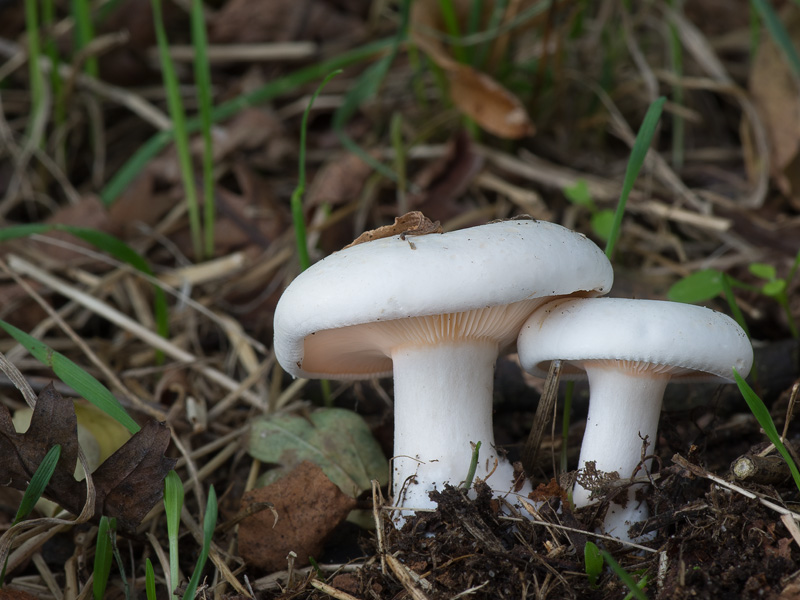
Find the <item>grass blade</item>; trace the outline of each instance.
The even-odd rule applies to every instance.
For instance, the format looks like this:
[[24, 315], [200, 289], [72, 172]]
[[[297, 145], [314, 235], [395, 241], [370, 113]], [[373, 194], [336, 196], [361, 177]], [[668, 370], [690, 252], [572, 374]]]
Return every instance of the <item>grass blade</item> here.
[[178, 538], [180, 522], [180, 517], [184, 500], [184, 492], [182, 482], [175, 471], [170, 471], [165, 479], [164, 501], [169, 545], [170, 580], [169, 585], [171, 595], [179, 585], [179, 555]]
[[207, 47], [208, 47], [202, 0], [192, 0], [191, 9], [191, 18], [192, 40], [195, 52], [195, 81], [198, 92], [200, 126], [203, 140], [203, 156], [202, 161], [204, 200], [204, 250], [207, 257], [213, 256], [214, 250], [215, 232], [214, 228], [216, 211], [215, 204], [213, 162], [213, 146], [211, 133], [212, 117], [211, 78]]
[[[42, 496], [55, 470], [61, 454], [61, 446], [58, 444], [52, 446], [40, 463], [31, 479], [30, 483], [24, 493], [12, 525], [13, 526], [19, 523], [28, 516], [36, 504]], [[6, 571], [8, 560], [8, 555], [6, 555], [6, 559], [0, 572], [0, 589], [4, 585]]]
[[157, 600], [156, 590], [155, 583], [155, 576], [153, 567], [151, 562], [148, 557], [146, 560], [146, 569], [145, 586], [146, 596], [147, 600]]
[[193, 599], [202, 574], [203, 569], [207, 560], [211, 542], [216, 525], [218, 508], [216, 494], [213, 486], [211, 486], [209, 492], [204, 520], [203, 533], [203, 541], [201, 553], [198, 559], [192, 576], [183, 597], [184, 600], [188, 600]]
[[757, 11], [773, 40], [783, 53], [796, 77], [800, 77], [800, 57], [792, 42], [791, 37], [781, 22], [778, 16], [767, 0], [752, 0], [752, 4]]
[[132, 433], [139, 431], [140, 427], [127, 413], [118, 401], [103, 384], [62, 354], [53, 350], [45, 344], [7, 322], [0, 320], [0, 329], [5, 331], [32, 354], [39, 361], [52, 369], [56, 376], [90, 402], [123, 425]]
[[101, 600], [104, 598], [113, 558], [112, 537], [112, 532], [116, 530], [116, 519], [103, 516], [100, 521], [97, 534], [95, 555], [93, 569], [93, 596], [95, 600]]
[[[275, 81], [214, 107], [211, 115], [213, 123], [224, 121], [246, 108], [267, 102], [300, 86], [320, 78], [334, 70], [365, 60], [395, 43], [394, 37], [367, 44], [340, 55], [299, 70]], [[157, 133], [141, 146], [114, 176], [100, 193], [101, 200], [106, 205], [112, 204], [128, 187], [144, 168], [173, 138], [172, 130]], [[197, 118], [186, 120], [186, 128], [189, 133], [199, 131], [202, 125], [201, 121]]]
[[662, 96], [653, 102], [648, 109], [636, 137], [627, 166], [620, 198], [618, 203], [612, 228], [605, 250], [606, 256], [611, 259], [619, 236], [622, 220], [629, 195], [641, 169], [655, 133], [655, 130], [660, 118], [666, 98]]
[[297, 248], [301, 270], [307, 269], [311, 265], [306, 239], [306, 232], [304, 211], [302, 201], [305, 190], [306, 179], [305, 170], [306, 143], [308, 118], [314, 102], [328, 81], [342, 71], [337, 70], [328, 74], [314, 92], [304, 112], [301, 125], [298, 176], [298, 183], [291, 196], [291, 208]]
[[735, 368], [733, 368], [734, 378], [739, 389], [753, 414], [769, 439], [787, 463], [795, 483], [800, 491], [800, 472], [788, 450], [782, 441], [768, 409], [760, 398], [741, 376]]
[[604, 560], [625, 585], [628, 587], [632, 595], [639, 600], [647, 600], [647, 596], [630, 574], [623, 568], [619, 564], [610, 553], [605, 550], [600, 550]]
[[187, 128], [185, 113], [180, 94], [178, 78], [169, 54], [168, 40], [162, 17], [161, 0], [151, 0], [155, 30], [158, 46], [163, 81], [170, 115], [173, 125], [173, 138], [175, 142], [186, 198], [193, 249], [196, 261], [200, 261], [204, 257], [201, 230], [201, 223]]

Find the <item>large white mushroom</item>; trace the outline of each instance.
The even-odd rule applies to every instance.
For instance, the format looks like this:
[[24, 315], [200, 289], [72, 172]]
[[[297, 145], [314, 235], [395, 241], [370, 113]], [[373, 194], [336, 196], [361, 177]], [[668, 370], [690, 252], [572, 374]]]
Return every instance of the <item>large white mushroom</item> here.
[[394, 375], [395, 428], [393, 470], [394, 504], [412, 509], [434, 507], [427, 493], [448, 483], [457, 485], [466, 478], [472, 454], [471, 443], [482, 442], [476, 477], [484, 478], [497, 495], [514, 490], [514, 470], [495, 447], [492, 426], [493, 373], [498, 352], [514, 344], [522, 323], [545, 300], [576, 293], [592, 296], [608, 292], [613, 276], [610, 263], [596, 245], [584, 236], [552, 223], [527, 219], [503, 221], [443, 234], [432, 234], [405, 239], [395, 236], [356, 245], [332, 254], [298, 276], [281, 296], [274, 318], [274, 347], [277, 360], [292, 376], [349, 380]]
[[[608, 473], [616, 472], [620, 478], [630, 478], [640, 464], [644, 437], [651, 444], [648, 454], [653, 452], [664, 391], [668, 382], [709, 381], [732, 382], [734, 366], [744, 378], [752, 367], [753, 349], [745, 333], [730, 317], [704, 307], [664, 301], [611, 298], [559, 299], [540, 307], [524, 324], [518, 340], [518, 351], [522, 366], [534, 375], [546, 377], [550, 360], [562, 359], [562, 378], [588, 377], [590, 392], [589, 410], [579, 461], [579, 469], [584, 469], [588, 461], [595, 461], [596, 470]], [[604, 523], [605, 532], [628, 541], [630, 524], [648, 518], [648, 506], [635, 493], [642, 485], [634, 485], [610, 502]], [[574, 505], [581, 507], [592, 503], [590, 490], [577, 483], [573, 492]], [[643, 464], [649, 469], [651, 460]]]

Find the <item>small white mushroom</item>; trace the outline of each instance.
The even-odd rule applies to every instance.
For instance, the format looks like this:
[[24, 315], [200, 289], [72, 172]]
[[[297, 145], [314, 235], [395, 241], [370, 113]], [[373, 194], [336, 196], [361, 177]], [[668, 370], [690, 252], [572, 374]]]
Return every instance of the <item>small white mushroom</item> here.
[[[562, 359], [562, 377], [573, 378], [587, 374], [590, 390], [589, 409], [578, 467], [583, 470], [588, 461], [595, 461], [596, 469], [607, 473], [617, 472], [621, 478], [630, 478], [640, 464], [643, 438], [650, 443], [648, 454], [653, 452], [664, 391], [668, 382], [707, 381], [733, 382], [733, 366], [744, 377], [749, 373], [753, 358], [752, 347], [744, 331], [729, 317], [704, 307], [663, 301], [610, 298], [556, 300], [541, 307], [525, 322], [518, 340], [520, 362], [526, 370], [541, 377], [546, 376], [549, 360]], [[648, 518], [648, 506], [635, 495], [642, 485], [635, 485], [610, 502], [604, 524], [606, 533], [628, 540], [628, 529], [632, 523]], [[590, 504], [590, 490], [576, 483], [572, 499], [578, 508]], [[649, 469], [651, 460], [643, 464]]]
[[514, 489], [514, 470], [495, 447], [492, 425], [492, 396], [494, 367], [498, 352], [514, 344], [522, 323], [544, 301], [578, 292], [588, 295], [605, 294], [612, 284], [612, 267], [602, 252], [586, 237], [554, 224], [531, 220], [509, 220], [443, 234], [422, 235], [405, 240], [395, 236], [359, 244], [330, 255], [298, 276], [281, 296], [274, 318], [274, 348], [278, 361], [291, 375], [310, 378], [357, 379], [394, 375], [395, 429], [393, 469], [393, 494], [396, 505], [411, 508], [433, 508], [427, 493], [448, 483], [456, 486], [466, 477], [472, 453], [471, 443], [482, 442], [476, 477], [483, 478], [498, 495]]

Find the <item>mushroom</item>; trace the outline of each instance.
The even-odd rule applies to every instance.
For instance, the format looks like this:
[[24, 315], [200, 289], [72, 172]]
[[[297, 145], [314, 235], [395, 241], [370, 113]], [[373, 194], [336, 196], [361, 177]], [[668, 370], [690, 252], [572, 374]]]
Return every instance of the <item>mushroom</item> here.
[[485, 480], [498, 494], [515, 490], [515, 471], [495, 447], [492, 426], [492, 398], [494, 366], [499, 352], [514, 343], [523, 322], [543, 301], [577, 292], [587, 295], [605, 294], [613, 282], [612, 267], [602, 252], [586, 237], [555, 224], [527, 219], [512, 219], [447, 233], [415, 236], [412, 241], [397, 235], [356, 245], [330, 255], [299, 275], [286, 289], [277, 306], [274, 319], [274, 351], [279, 362], [292, 376], [352, 380], [394, 375], [395, 430], [393, 468], [393, 494], [396, 505], [411, 509], [435, 507], [427, 493], [448, 483], [457, 485], [466, 478], [472, 455], [472, 443], [482, 442], [476, 476]]
[[[752, 366], [753, 350], [745, 332], [729, 317], [705, 307], [664, 301], [611, 298], [558, 299], [541, 307], [526, 321], [518, 339], [518, 351], [522, 367], [541, 378], [547, 375], [549, 360], [562, 359], [562, 377], [573, 378], [587, 375], [590, 389], [589, 411], [578, 465], [586, 477], [592, 474], [586, 463], [593, 460], [597, 471], [618, 474], [622, 479], [641, 474], [643, 439], [652, 446], [655, 442], [663, 395], [668, 382], [711, 381], [733, 382], [733, 366], [745, 377]], [[606, 533], [629, 541], [628, 529], [633, 522], [645, 520], [649, 514], [646, 502], [636, 493], [644, 485], [633, 485], [610, 500], [604, 523]], [[578, 479], [573, 491], [573, 502], [578, 508], [592, 504], [591, 492]], [[643, 464], [648, 470], [651, 462], [648, 458]]]

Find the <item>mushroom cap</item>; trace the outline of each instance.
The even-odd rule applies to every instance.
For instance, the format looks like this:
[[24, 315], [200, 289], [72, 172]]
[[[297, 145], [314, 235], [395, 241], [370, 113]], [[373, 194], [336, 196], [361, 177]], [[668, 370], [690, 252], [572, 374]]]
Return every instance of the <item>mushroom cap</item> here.
[[580, 362], [614, 360], [663, 366], [658, 372], [670, 372], [671, 381], [733, 380], [733, 366], [745, 378], [753, 363], [753, 349], [747, 335], [735, 321], [726, 315], [705, 307], [666, 301], [616, 298], [558, 299], [539, 307], [523, 325], [517, 344], [520, 361], [524, 369], [537, 376], [546, 378], [550, 360], [562, 359], [562, 376], [573, 379], [582, 375]]
[[[292, 376], [349, 379], [391, 375], [392, 367], [389, 344], [395, 343], [406, 323], [419, 329], [434, 328], [446, 330], [464, 326], [480, 337], [492, 337], [497, 323], [504, 318], [503, 312], [475, 313], [477, 309], [511, 306], [506, 310], [517, 320], [497, 337], [499, 348], [513, 344], [522, 322], [538, 304], [530, 304], [530, 300], [579, 293], [592, 296], [607, 293], [613, 282], [612, 266], [599, 248], [585, 236], [550, 222], [512, 219], [442, 234], [431, 234], [404, 238], [393, 236], [359, 244], [329, 255], [299, 275], [285, 290], [276, 308], [274, 319], [274, 351], [279, 362]], [[447, 315], [435, 323], [401, 319]]]

